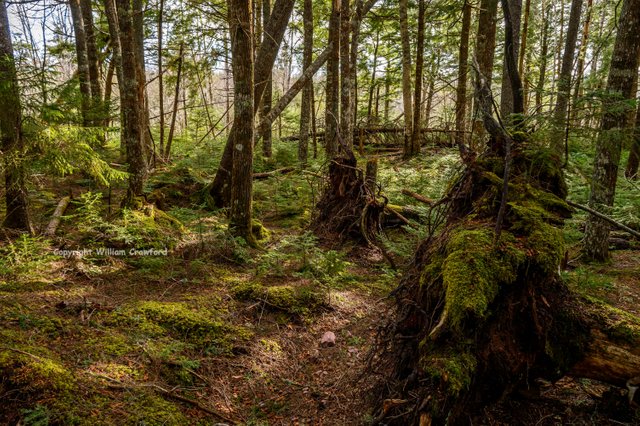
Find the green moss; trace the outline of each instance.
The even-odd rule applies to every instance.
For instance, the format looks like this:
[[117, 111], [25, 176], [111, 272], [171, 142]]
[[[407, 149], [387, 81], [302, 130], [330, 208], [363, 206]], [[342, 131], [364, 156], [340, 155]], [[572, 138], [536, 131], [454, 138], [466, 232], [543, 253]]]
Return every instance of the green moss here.
[[506, 245], [495, 249], [493, 245], [493, 231], [489, 229], [457, 229], [451, 233], [446, 249], [446, 256], [442, 265], [442, 278], [446, 293], [445, 298], [445, 308], [448, 313], [450, 325], [455, 329], [460, 327], [464, 319], [470, 315], [479, 318], [484, 318], [488, 313], [490, 304], [498, 293], [501, 284], [509, 284], [516, 279], [519, 265], [524, 259], [522, 252]]
[[252, 222], [252, 232], [258, 243], [263, 244], [267, 242], [271, 239], [271, 232], [265, 227], [263, 225], [259, 220], [253, 219]]
[[266, 286], [253, 282], [246, 282], [232, 288], [231, 290], [235, 297], [241, 300], [252, 300], [263, 301], [268, 306], [296, 315], [307, 315], [318, 310], [326, 304], [324, 294], [317, 288], [309, 286], [294, 286], [288, 285]]
[[150, 337], [159, 338], [167, 335], [190, 344], [197, 348], [218, 353], [225, 353], [229, 351], [234, 340], [247, 337], [247, 333], [237, 327], [232, 327], [217, 317], [216, 312], [192, 309], [186, 303], [178, 302], [164, 302], [146, 301], [133, 306], [122, 307], [109, 315], [105, 320], [106, 324], [135, 330], [140, 337]]
[[95, 356], [100, 359], [104, 359], [108, 357], [119, 357], [131, 352], [135, 349], [133, 345], [129, 343], [127, 338], [119, 334], [114, 333], [88, 339], [85, 344], [86, 348]]
[[475, 357], [465, 350], [459, 352], [435, 353], [431, 353], [424, 356], [421, 360], [421, 364], [425, 372], [435, 380], [439, 380], [444, 385], [451, 396], [456, 397], [461, 392], [469, 388], [474, 373], [477, 365], [477, 361]]
[[131, 396], [129, 400], [131, 407], [127, 411], [131, 413], [125, 424], [132, 425], [163, 426], [169, 426], [173, 425], [178, 426], [189, 424], [188, 420], [181, 412], [177, 405], [151, 393], [139, 393]]
[[70, 391], [75, 388], [75, 379], [71, 371], [70, 371], [59, 362], [47, 356], [35, 354], [39, 352], [36, 348], [24, 347], [19, 348], [14, 348], [0, 349], [0, 371], [6, 379], [24, 391], [46, 394]]

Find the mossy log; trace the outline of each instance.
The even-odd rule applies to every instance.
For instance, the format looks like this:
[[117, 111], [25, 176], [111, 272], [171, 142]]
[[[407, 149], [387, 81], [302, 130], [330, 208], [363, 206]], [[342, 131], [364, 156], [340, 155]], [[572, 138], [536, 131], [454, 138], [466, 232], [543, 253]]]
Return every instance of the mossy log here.
[[[570, 291], [558, 274], [558, 266], [566, 253], [561, 228], [572, 209], [566, 202], [567, 190], [558, 161], [552, 154], [519, 141], [513, 149], [506, 204], [503, 200], [504, 158], [492, 149], [466, 165], [465, 171], [453, 185], [446, 197], [447, 222], [437, 235], [430, 235], [418, 248], [412, 263], [395, 292], [396, 314], [381, 332], [376, 355], [379, 360], [377, 366], [387, 377], [378, 389], [379, 408], [377, 422], [387, 424], [466, 424], [476, 416], [482, 417], [483, 409], [519, 389], [533, 386], [538, 377], [552, 382], [570, 373], [619, 385], [640, 374], [634, 332], [618, 334], [619, 340], [610, 339], [611, 327], [598, 311]], [[506, 206], [497, 235], [496, 223], [502, 203]], [[405, 401], [397, 405], [385, 403], [393, 400]]]

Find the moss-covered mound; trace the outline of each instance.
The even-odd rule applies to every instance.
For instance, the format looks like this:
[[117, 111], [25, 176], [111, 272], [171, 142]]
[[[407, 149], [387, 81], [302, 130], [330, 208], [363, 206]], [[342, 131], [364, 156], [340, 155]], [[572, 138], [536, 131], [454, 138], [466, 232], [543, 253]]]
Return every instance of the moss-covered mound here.
[[303, 285], [283, 285], [265, 286], [259, 283], [253, 282], [247, 282], [238, 285], [232, 288], [232, 292], [237, 299], [256, 301], [264, 303], [266, 308], [269, 308], [297, 316], [304, 316], [317, 311], [327, 306], [326, 296], [325, 292], [315, 286], [315, 287]]
[[571, 210], [565, 202], [566, 190], [558, 163], [548, 153], [519, 145], [514, 154], [504, 217], [500, 226], [496, 226], [502, 196], [504, 159], [487, 153], [470, 164], [448, 193], [448, 220], [440, 234], [429, 236], [419, 248], [411, 267], [397, 290], [397, 317], [390, 322], [381, 345], [383, 361], [392, 371], [393, 381], [385, 384], [382, 399], [400, 399], [408, 401], [396, 407], [388, 404], [378, 415], [393, 425], [429, 422], [454, 424], [480, 407], [495, 401], [505, 394], [539, 377], [554, 378], [571, 366], [580, 355], [588, 335], [587, 328], [574, 312], [572, 297], [558, 276], [557, 268], [565, 252], [561, 225]]

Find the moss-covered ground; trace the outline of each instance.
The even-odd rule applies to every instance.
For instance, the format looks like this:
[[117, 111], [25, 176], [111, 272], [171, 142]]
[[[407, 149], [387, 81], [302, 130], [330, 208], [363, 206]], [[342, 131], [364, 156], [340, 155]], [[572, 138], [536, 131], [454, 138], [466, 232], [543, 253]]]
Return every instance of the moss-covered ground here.
[[[252, 249], [227, 233], [225, 211], [211, 211], [199, 191], [211, 178], [216, 165], [206, 156], [185, 150], [172, 167], [158, 167], [148, 184], [149, 202], [138, 211], [116, 214], [122, 187], [98, 188], [80, 176], [69, 176], [62, 185], [48, 187], [32, 202], [38, 227], [44, 227], [59, 198], [72, 190], [75, 197], [55, 238], [24, 237], [0, 242], [0, 424], [157, 425], [254, 424], [357, 424], [370, 420], [366, 398], [361, 397], [372, 377], [362, 377], [369, 349], [391, 304], [388, 296], [400, 277], [376, 250], [319, 241], [306, 230], [323, 185], [321, 160], [313, 161], [306, 173], [295, 172], [255, 182], [256, 230], [261, 230], [262, 249]], [[593, 304], [608, 306], [613, 334], [637, 336], [640, 299], [640, 262], [636, 251], [618, 251], [609, 266], [583, 265], [577, 259], [564, 274], [566, 281]], [[456, 150], [438, 148], [404, 163], [396, 157], [382, 157], [379, 178], [384, 192], [394, 204], [412, 207], [420, 216], [427, 213], [426, 206], [400, 193], [403, 187], [437, 200], [459, 168]], [[451, 286], [465, 287], [470, 278], [488, 288], [497, 284], [482, 272], [483, 264], [466, 264], [470, 246], [487, 266], [496, 267], [483, 247], [490, 238], [484, 230], [463, 233], [453, 239], [441, 268]], [[381, 239], [401, 269], [426, 231], [416, 222], [416, 228], [388, 229]], [[295, 146], [279, 143], [273, 160], [257, 159], [256, 172], [295, 164]], [[473, 354], [459, 353], [457, 364], [447, 365], [454, 390], [466, 387], [464, 369], [474, 369]], [[569, 165], [570, 197], [583, 202], [579, 167], [585, 168], [586, 161]], [[564, 236], [570, 248], [578, 242], [582, 215], [578, 213], [566, 228]], [[456, 291], [461, 300], [450, 300], [453, 322], [464, 314], [465, 303], [475, 295]], [[336, 346], [320, 347], [320, 338], [326, 330], [336, 333]], [[523, 224], [536, 220], [536, 210], [522, 203]], [[489, 301], [469, 305], [479, 317], [491, 306]], [[615, 215], [630, 222], [637, 213], [621, 207]], [[157, 252], [131, 254], [130, 248]], [[115, 250], [100, 255], [101, 247]]]

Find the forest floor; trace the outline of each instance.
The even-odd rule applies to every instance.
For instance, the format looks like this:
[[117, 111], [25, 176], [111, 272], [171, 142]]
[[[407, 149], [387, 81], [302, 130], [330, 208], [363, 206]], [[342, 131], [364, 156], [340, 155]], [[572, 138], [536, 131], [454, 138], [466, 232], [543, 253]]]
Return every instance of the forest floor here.
[[[397, 284], [401, 273], [391, 269], [377, 251], [334, 241], [320, 241], [306, 230], [322, 184], [320, 164], [312, 165], [310, 174], [294, 173], [256, 182], [254, 198], [257, 218], [262, 222], [263, 250], [252, 250], [226, 232], [224, 211], [210, 212], [194, 195], [209, 178], [207, 167], [192, 158], [154, 174], [148, 189], [157, 206], [106, 218], [108, 201], [116, 211], [115, 198], [105, 197], [82, 176], [71, 176], [61, 186], [43, 184], [34, 205], [43, 227], [60, 197], [72, 190], [77, 201], [71, 206], [56, 238], [2, 238], [0, 251], [0, 424], [115, 424], [148, 425], [223, 424], [274, 425], [306, 424], [329, 425], [366, 424], [372, 420], [372, 388], [377, 378], [367, 367], [378, 329], [392, 313], [391, 291]], [[543, 385], [541, 394], [510, 398], [486, 410], [484, 425], [633, 424], [634, 419], [614, 406], [616, 388], [584, 380], [564, 379]], [[634, 249], [614, 251], [611, 265], [583, 265], [577, 258], [562, 275], [573, 289], [593, 302], [610, 304], [636, 317], [640, 316], [640, 257]], [[458, 167], [456, 150], [437, 149], [406, 163], [394, 158], [382, 161], [380, 179], [383, 189], [392, 202], [424, 209], [399, 193], [403, 187], [437, 200]], [[400, 265], [408, 261], [424, 231], [392, 229], [383, 240]], [[585, 201], [579, 163], [568, 174], [575, 202]], [[578, 215], [567, 224], [566, 237], [572, 248], [579, 242], [583, 216]], [[292, 155], [282, 148], [274, 162], [257, 163], [267, 171], [290, 164]], [[618, 214], [628, 223], [637, 217], [637, 203], [625, 204]], [[130, 247], [168, 249], [151, 256], [130, 255]], [[320, 344], [326, 332], [335, 333], [335, 345]], [[66, 253], [58, 251], [90, 249], [91, 253]], [[125, 251], [99, 254], [100, 247]]]

